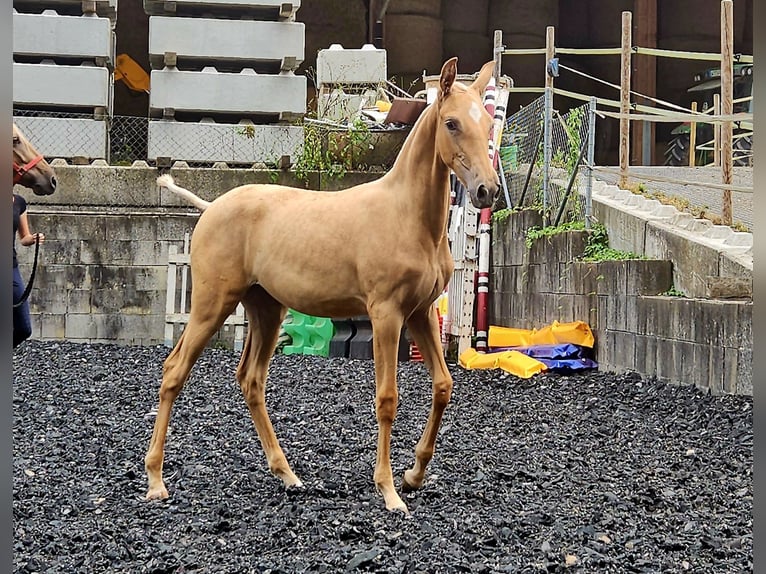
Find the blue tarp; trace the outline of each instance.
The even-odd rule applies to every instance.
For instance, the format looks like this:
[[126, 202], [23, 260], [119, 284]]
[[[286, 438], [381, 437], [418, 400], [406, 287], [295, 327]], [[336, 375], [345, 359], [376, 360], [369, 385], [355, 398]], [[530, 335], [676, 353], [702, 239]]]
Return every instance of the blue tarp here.
[[581, 346], [568, 343], [561, 344], [545, 345], [539, 345], [523, 347], [491, 348], [492, 352], [498, 351], [513, 350], [523, 353], [538, 360], [546, 365], [549, 370], [560, 372], [569, 372], [599, 368], [597, 362], [585, 356], [588, 350]]

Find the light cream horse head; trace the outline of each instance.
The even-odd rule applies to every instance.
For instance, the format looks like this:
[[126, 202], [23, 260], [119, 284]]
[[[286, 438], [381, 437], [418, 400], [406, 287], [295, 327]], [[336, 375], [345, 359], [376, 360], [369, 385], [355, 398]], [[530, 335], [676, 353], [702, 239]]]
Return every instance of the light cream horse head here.
[[437, 152], [445, 164], [452, 170], [467, 189], [472, 203], [477, 208], [491, 207], [500, 188], [497, 173], [488, 156], [488, 145], [493, 119], [483, 105], [484, 91], [493, 73], [494, 62], [486, 63], [472, 84], [467, 87], [455, 80], [457, 72], [457, 58], [452, 58], [443, 64], [439, 84], [439, 91], [436, 103], [438, 108], [439, 120], [446, 129], [437, 129], [436, 142]]
[[37, 195], [49, 195], [55, 192], [57, 183], [54, 170], [44, 158], [30, 143], [14, 122], [12, 143], [13, 155], [13, 185], [19, 184], [30, 189]]

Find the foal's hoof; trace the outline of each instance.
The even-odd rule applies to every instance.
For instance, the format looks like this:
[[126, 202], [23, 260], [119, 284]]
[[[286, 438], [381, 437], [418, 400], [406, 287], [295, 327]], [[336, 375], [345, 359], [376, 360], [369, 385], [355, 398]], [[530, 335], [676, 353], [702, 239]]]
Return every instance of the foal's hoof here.
[[409, 518], [410, 514], [408, 508], [404, 502], [400, 500], [398, 503], [393, 504], [390, 506], [387, 504], [386, 506], [387, 510], [393, 513], [400, 513]]
[[402, 491], [409, 492], [420, 489], [422, 486], [423, 480], [417, 480], [414, 476], [414, 472], [411, 470], [405, 470], [402, 480]]
[[161, 485], [162, 486], [149, 488], [145, 497], [145, 500], [163, 499], [167, 499], [169, 496], [168, 492], [165, 486]]
[[300, 480], [296, 483], [290, 484], [284, 486], [286, 495], [291, 496], [299, 495], [303, 493], [307, 490], [304, 485]]

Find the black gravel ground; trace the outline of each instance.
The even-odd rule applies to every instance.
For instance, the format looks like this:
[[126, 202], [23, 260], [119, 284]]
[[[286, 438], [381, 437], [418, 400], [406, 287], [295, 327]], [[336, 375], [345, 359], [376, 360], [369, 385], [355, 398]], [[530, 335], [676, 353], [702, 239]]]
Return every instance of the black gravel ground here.
[[[672, 387], [632, 375], [596, 373], [575, 376], [543, 375], [524, 381], [497, 371], [466, 371], [453, 366], [455, 387], [423, 490], [404, 496], [412, 515], [387, 513], [372, 483], [376, 427], [373, 406], [373, 364], [369, 361], [279, 355], [273, 359], [267, 396], [274, 426], [293, 468], [307, 486], [299, 493], [288, 492], [271, 476], [234, 376], [238, 354], [213, 348], [204, 352], [175, 406], [166, 452], [165, 475], [171, 498], [146, 503], [143, 458], [151, 433], [165, 347], [140, 348], [32, 341], [17, 350], [14, 357], [14, 563], [16, 572], [99, 573], [266, 572], [576, 572], [581, 573], [664, 572], [723, 573], [752, 572], [752, 400], [747, 397], [712, 397], [690, 387]], [[426, 418], [430, 396], [429, 380], [423, 364], [407, 363], [400, 367], [400, 405], [392, 442], [392, 461], [397, 480], [412, 461], [413, 450]]]

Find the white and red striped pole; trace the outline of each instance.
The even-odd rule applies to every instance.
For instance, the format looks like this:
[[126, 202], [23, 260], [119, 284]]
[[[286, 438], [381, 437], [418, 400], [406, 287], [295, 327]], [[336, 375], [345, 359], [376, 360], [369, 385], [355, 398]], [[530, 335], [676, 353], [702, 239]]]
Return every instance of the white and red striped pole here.
[[[480, 352], [487, 352], [488, 328], [488, 303], [489, 281], [490, 237], [491, 216], [492, 212], [491, 208], [483, 208], [480, 212], [478, 235], [479, 252], [478, 263], [477, 286], [476, 341], [476, 350]], [[496, 84], [493, 76], [485, 89], [484, 100], [484, 107], [494, 119], [495, 114]], [[491, 161], [495, 166], [496, 156], [495, 139], [494, 134], [495, 130], [494, 121], [488, 144], [488, 153]]]

